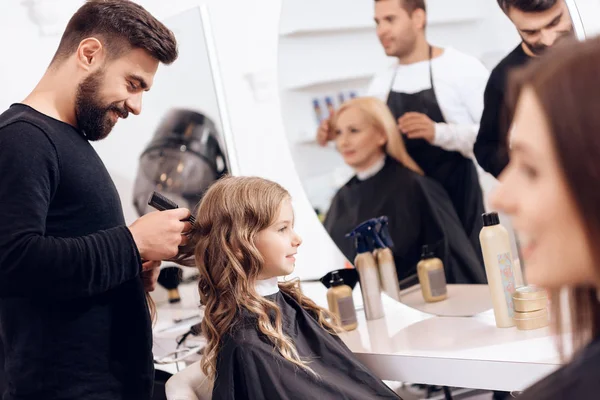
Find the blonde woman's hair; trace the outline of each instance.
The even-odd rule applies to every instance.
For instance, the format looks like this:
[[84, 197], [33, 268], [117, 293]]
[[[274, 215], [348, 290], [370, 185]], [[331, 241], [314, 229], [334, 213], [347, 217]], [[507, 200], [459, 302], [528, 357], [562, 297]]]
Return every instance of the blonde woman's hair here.
[[[183, 247], [175, 261], [183, 265], [197, 266], [200, 274], [199, 283], [200, 300], [205, 309], [201, 326], [207, 342], [201, 365], [203, 371], [208, 377], [215, 378], [217, 357], [224, 336], [234, 328], [241, 312], [247, 311], [257, 317], [258, 330], [265, 335], [284, 358], [299, 367], [314, 374], [311, 368], [301, 359], [293, 342], [282, 330], [282, 316], [277, 304], [258, 294], [255, 289], [255, 283], [264, 264], [264, 259], [255, 245], [256, 234], [274, 224], [283, 201], [291, 199], [289, 193], [275, 182], [255, 177], [224, 177], [211, 186], [205, 194], [196, 212], [196, 220], [187, 245]], [[334, 316], [301, 293], [298, 280], [278, 283], [280, 290], [293, 298], [305, 309], [314, 315], [323, 328], [333, 334], [339, 332], [339, 325]], [[272, 321], [268, 315], [274, 316]]]
[[331, 121], [331, 125], [334, 129], [340, 116], [345, 112], [351, 109], [357, 109], [361, 111], [369, 123], [378, 131], [385, 134], [387, 138], [387, 142], [384, 149], [386, 153], [408, 168], [421, 175], [424, 175], [423, 171], [407, 152], [404, 142], [399, 131], [398, 125], [387, 105], [376, 97], [359, 97], [345, 102], [336, 112]]

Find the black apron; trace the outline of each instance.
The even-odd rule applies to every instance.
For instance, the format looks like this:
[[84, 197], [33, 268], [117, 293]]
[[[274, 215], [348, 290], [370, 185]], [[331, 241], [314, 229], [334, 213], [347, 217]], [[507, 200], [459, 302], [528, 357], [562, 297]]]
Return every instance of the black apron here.
[[[410, 139], [403, 137], [407, 151], [423, 170], [425, 174], [440, 183], [448, 193], [458, 216], [479, 258], [482, 259], [479, 237], [479, 233], [483, 226], [481, 216], [484, 212], [483, 197], [476, 168], [473, 162], [457, 151], [448, 151], [431, 144], [426, 139]], [[433, 82], [431, 61], [433, 48], [429, 46], [429, 73], [431, 88], [412, 94], [393, 92], [393, 85], [396, 78], [397, 68], [391, 81], [387, 104], [396, 120], [407, 112], [415, 112], [425, 114], [435, 123], [446, 123], [438, 103]]]

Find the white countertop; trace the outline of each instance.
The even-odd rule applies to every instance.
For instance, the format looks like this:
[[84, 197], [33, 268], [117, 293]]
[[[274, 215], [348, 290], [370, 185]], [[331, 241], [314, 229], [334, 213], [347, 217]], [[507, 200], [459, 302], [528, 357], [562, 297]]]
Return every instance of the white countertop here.
[[[549, 327], [530, 331], [521, 331], [513, 328], [496, 328], [492, 309], [471, 317], [439, 317], [416, 310], [383, 295], [383, 302], [386, 315], [381, 320], [366, 321], [363, 309], [357, 311], [358, 326], [356, 330], [342, 334], [342, 339], [357, 356], [382, 379], [405, 382], [507, 391], [521, 390], [561, 366]], [[307, 283], [301, 285], [304, 293], [322, 306], [326, 306], [326, 288], [319, 284]], [[354, 301], [359, 309], [362, 305], [362, 299], [358, 283], [353, 292]], [[462, 290], [469, 290], [469, 285], [460, 285]]]
[[[560, 364], [549, 328], [521, 332], [515, 328], [496, 328], [492, 309], [471, 317], [437, 317], [409, 307], [383, 295], [383, 301], [386, 314], [385, 318], [366, 322], [362, 307], [362, 300], [359, 284], [353, 292], [359, 324], [357, 330], [340, 334], [342, 338], [355, 355], [382, 379], [403, 382], [508, 391], [521, 390], [556, 369]], [[173, 305], [160, 305], [158, 311], [158, 320], [155, 326], [155, 356], [163, 355], [175, 349], [175, 338], [185, 332], [192, 325], [200, 321], [199, 317], [173, 327], [173, 318], [198, 315], [196, 285], [188, 285], [180, 288], [183, 302]], [[301, 290], [319, 305], [327, 307], [326, 289], [322, 284], [304, 282]], [[460, 285], [451, 289], [449, 284], [449, 293], [455, 290], [468, 291], [470, 285]]]

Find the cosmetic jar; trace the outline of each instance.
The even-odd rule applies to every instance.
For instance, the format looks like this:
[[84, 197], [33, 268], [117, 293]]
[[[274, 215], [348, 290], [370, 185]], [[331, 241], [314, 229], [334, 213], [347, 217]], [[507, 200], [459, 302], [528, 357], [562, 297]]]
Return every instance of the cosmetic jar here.
[[541, 310], [547, 308], [548, 299], [546, 291], [534, 286], [523, 286], [516, 289], [513, 295], [514, 312], [528, 312]]
[[532, 286], [524, 286], [516, 289], [513, 295], [514, 319], [517, 329], [522, 330], [532, 330], [542, 328], [547, 326], [549, 322], [548, 309], [548, 300], [546, 291], [542, 289]]

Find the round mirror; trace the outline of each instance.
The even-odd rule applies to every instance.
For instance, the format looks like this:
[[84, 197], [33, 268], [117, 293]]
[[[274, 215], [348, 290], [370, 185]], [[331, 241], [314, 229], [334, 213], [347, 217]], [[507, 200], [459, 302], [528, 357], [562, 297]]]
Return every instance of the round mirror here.
[[[330, 0], [324, 3], [313, 0], [283, 0], [279, 42], [279, 78], [282, 115], [294, 163], [308, 198], [332, 240], [351, 263], [357, 254], [356, 226], [375, 218], [386, 217], [392, 251], [404, 303], [436, 315], [473, 315], [491, 308], [479, 236], [483, 223], [481, 214], [491, 211], [487, 199], [509, 157], [497, 138], [508, 130], [505, 94], [507, 72], [524, 64], [567, 36], [584, 39], [583, 22], [577, 7], [592, 7], [589, 1], [556, 0], [532, 1], [532, 6], [522, 6], [522, 2], [486, 0]], [[425, 301], [419, 289], [418, 263], [427, 256], [442, 260], [450, 295], [446, 302], [434, 305]], [[508, 219], [499, 216], [510, 235], [513, 260], [518, 266], [518, 247]]]

